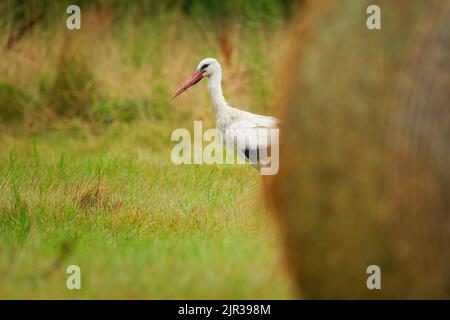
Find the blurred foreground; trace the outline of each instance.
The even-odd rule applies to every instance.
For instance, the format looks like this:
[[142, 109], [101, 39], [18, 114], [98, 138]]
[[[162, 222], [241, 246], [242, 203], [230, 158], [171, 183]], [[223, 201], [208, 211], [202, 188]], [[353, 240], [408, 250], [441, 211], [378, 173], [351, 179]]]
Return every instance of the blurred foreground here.
[[[449, 169], [450, 99], [450, 2], [445, 0], [425, 1], [369, 1], [382, 7], [382, 30], [371, 31], [362, 26], [361, 15], [369, 2], [341, 1], [311, 1], [298, 20], [293, 38], [300, 39], [289, 55], [285, 83], [289, 84], [280, 92], [279, 109], [286, 124], [280, 156], [283, 161], [270, 189], [284, 230], [288, 256], [298, 285], [307, 298], [394, 298], [399, 299], [450, 298], [450, 173]], [[370, 275], [366, 270], [373, 264], [381, 269], [381, 290], [369, 290], [366, 282]]]

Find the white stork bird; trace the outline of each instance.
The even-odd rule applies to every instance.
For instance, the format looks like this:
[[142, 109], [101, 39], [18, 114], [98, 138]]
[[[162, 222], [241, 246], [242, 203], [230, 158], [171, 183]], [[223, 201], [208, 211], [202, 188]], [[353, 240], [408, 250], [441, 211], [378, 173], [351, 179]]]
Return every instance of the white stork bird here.
[[211, 100], [213, 109], [216, 119], [216, 128], [226, 144], [251, 163], [258, 169], [267, 164], [264, 160], [270, 152], [272, 142], [270, 133], [272, 129], [278, 129], [280, 121], [274, 117], [258, 115], [232, 107], [227, 103], [223, 95], [221, 83], [222, 75], [221, 66], [217, 60], [213, 58], [205, 58], [198, 64], [197, 69], [187, 81], [172, 95], [171, 99], [173, 99], [201, 80], [206, 77], [208, 82], [207, 86]]

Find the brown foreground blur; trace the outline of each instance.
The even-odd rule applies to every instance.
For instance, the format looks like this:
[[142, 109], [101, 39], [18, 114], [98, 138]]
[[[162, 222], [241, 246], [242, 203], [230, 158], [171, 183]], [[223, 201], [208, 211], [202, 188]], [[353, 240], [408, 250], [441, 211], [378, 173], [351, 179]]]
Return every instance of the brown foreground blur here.
[[[342, 1], [308, 1], [298, 18], [292, 37], [293, 46], [286, 62], [285, 77], [277, 108], [284, 122], [279, 173], [270, 183], [269, 190], [284, 233], [290, 265], [303, 298], [450, 298], [450, 179], [449, 162], [450, 116], [450, 2], [446, 0], [422, 1], [358, 1]], [[382, 11], [382, 30], [366, 29], [365, 11], [369, 4], [378, 4]], [[381, 268], [381, 290], [368, 290], [366, 268], [374, 264]]]

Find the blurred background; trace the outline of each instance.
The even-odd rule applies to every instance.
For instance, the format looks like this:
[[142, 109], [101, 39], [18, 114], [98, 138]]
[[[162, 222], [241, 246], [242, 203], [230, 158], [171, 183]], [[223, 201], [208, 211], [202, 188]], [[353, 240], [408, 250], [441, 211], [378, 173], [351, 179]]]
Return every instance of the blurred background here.
[[76, 118], [100, 123], [123, 122], [146, 119], [179, 121], [183, 119], [190, 123], [192, 119], [212, 120], [205, 90], [201, 90], [177, 103], [170, 102], [167, 98], [177, 86], [188, 77], [202, 58], [211, 56], [219, 59], [224, 66], [224, 85], [227, 89], [227, 95], [243, 105], [253, 105], [256, 111], [268, 111], [274, 90], [273, 71], [280, 56], [282, 40], [290, 17], [302, 1], [280, 1], [276, 0], [246, 1], [235, 0], [219, 1], [176, 0], [172, 1], [77, 1], [82, 10], [82, 30], [70, 30], [66, 29], [66, 8], [72, 3], [68, 1], [16, 1], [1, 1], [2, 19], [1, 23], [2, 63], [1, 68], [2, 80], [1, 93], [2, 101], [16, 101], [7, 107], [3, 104], [1, 118], [6, 121], [20, 121], [30, 129], [41, 120], [52, 118], [72, 119]]
[[[449, 298], [450, 290], [449, 146], [449, 80], [450, 6], [448, 0], [299, 1], [266, 0], [76, 1], [81, 9], [81, 30], [66, 29], [66, 9], [72, 2], [2, 0], [0, 10], [0, 298], [229, 298], [240, 299], [341, 298]], [[207, 165], [175, 166], [170, 160], [172, 129], [183, 127], [192, 130], [193, 120], [203, 120], [205, 129], [215, 125], [204, 82], [174, 101], [168, 99], [204, 57], [215, 57], [222, 63], [224, 94], [230, 104], [248, 111], [281, 117], [283, 122], [279, 174], [262, 183], [259, 174], [249, 166]], [[83, 290], [69, 290], [65, 287], [67, 265], [80, 265]], [[382, 269], [382, 290], [368, 290], [366, 268], [374, 263]], [[382, 30], [370, 30], [365, 26], [370, 3], [380, 5]]]

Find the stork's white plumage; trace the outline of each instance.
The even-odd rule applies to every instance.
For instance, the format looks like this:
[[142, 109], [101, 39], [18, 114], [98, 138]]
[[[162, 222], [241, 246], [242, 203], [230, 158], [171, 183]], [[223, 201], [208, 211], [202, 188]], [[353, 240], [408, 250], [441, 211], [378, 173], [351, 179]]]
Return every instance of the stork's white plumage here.
[[272, 143], [270, 133], [271, 129], [277, 129], [280, 123], [279, 120], [273, 117], [255, 114], [232, 107], [227, 103], [223, 95], [221, 83], [222, 75], [221, 67], [218, 61], [213, 58], [206, 58], [199, 62], [196, 72], [172, 95], [171, 99], [176, 97], [198, 82], [206, 76], [208, 83], [208, 89], [216, 119], [216, 127], [222, 137], [229, 147], [233, 148], [238, 154], [247, 159], [258, 167], [261, 160], [261, 154], [267, 155]]

